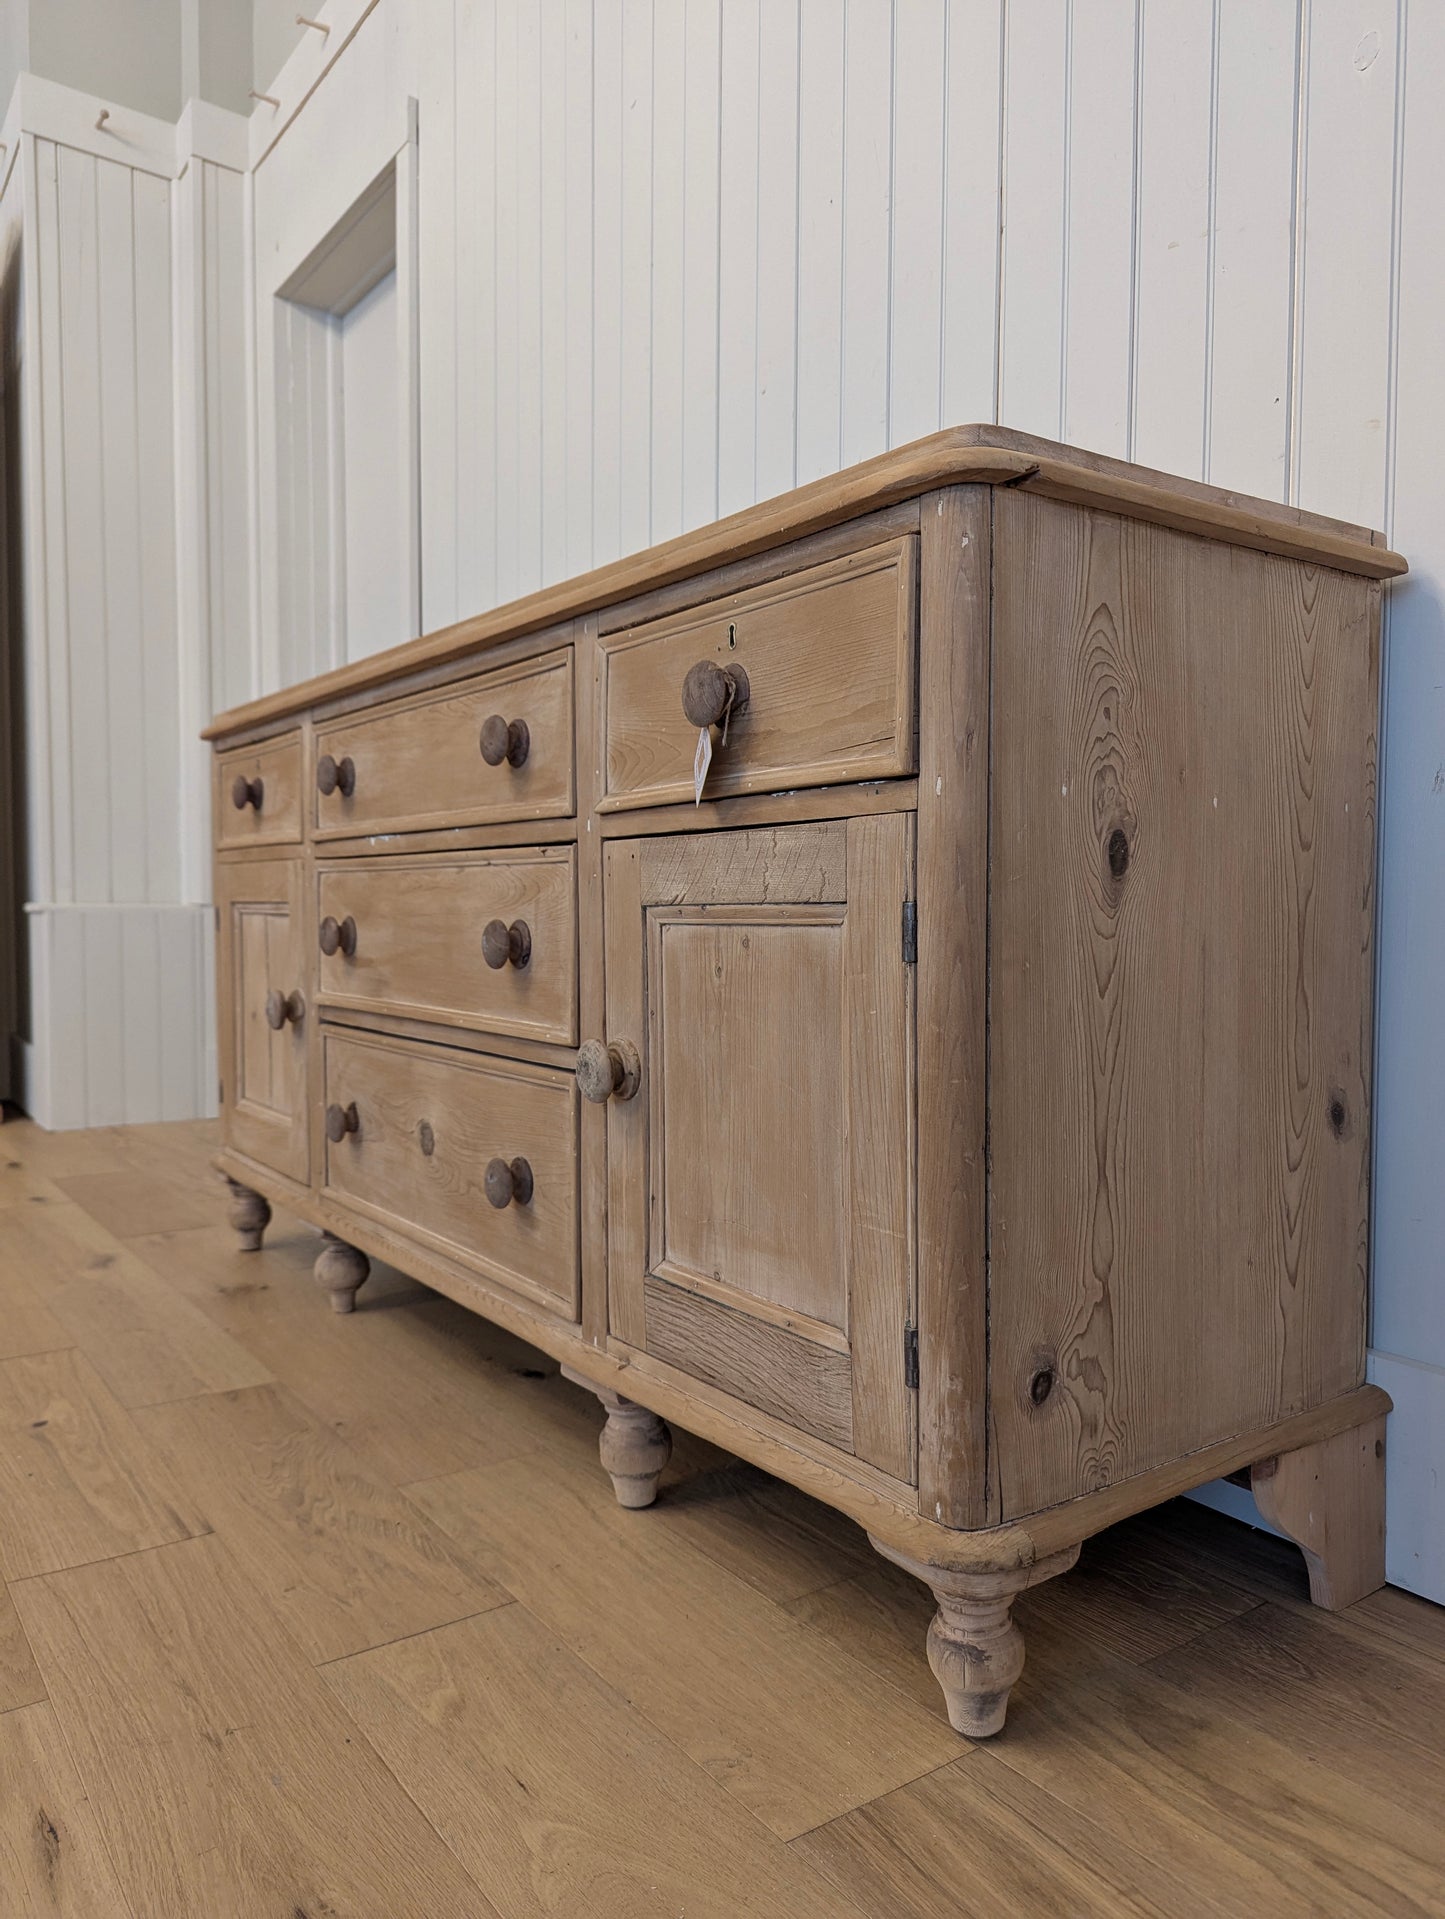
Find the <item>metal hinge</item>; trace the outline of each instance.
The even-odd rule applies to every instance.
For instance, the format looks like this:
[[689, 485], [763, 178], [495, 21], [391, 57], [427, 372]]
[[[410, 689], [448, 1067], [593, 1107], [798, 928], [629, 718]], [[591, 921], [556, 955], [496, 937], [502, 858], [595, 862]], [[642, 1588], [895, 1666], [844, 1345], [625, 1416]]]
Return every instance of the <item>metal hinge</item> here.
[[905, 1387], [915, 1390], [919, 1387], [919, 1351], [918, 1332], [916, 1326], [910, 1324], [905, 1326], [904, 1345]]
[[908, 900], [903, 903], [902, 914], [902, 943], [903, 959], [905, 964], [915, 964], [917, 960], [917, 903], [913, 900]]

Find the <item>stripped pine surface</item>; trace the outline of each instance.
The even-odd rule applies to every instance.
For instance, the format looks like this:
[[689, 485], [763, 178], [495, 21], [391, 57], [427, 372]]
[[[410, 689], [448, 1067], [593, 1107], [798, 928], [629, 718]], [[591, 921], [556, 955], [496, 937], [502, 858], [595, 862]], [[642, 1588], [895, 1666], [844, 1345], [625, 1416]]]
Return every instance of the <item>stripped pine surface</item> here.
[[1076, 1570], [1019, 1601], [1030, 1658], [1004, 1735], [970, 1750], [950, 1733], [921, 1647], [930, 1601], [843, 1517], [682, 1433], [653, 1513], [621, 1512], [595, 1459], [600, 1408], [533, 1349], [380, 1267], [351, 1319], [338, 1319], [310, 1280], [315, 1235], [279, 1214], [259, 1255], [236, 1252], [204, 1125], [46, 1136], [22, 1121], [6, 1125], [0, 1163], [0, 1913], [100, 1919], [585, 1915], [585, 1919], [1007, 1919], [1008, 1915], [1444, 1914], [1445, 1613], [1389, 1588], [1336, 1616], [1310, 1608], [1303, 1558], [1283, 1542], [1181, 1502], [1090, 1541]]

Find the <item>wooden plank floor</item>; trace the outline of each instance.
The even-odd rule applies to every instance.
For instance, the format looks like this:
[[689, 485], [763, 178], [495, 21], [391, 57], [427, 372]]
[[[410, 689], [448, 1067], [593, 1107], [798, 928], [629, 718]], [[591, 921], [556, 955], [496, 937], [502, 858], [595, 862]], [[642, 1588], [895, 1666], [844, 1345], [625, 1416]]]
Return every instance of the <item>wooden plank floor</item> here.
[[595, 1458], [601, 1409], [538, 1353], [383, 1268], [350, 1319], [335, 1317], [309, 1277], [316, 1237], [279, 1214], [260, 1256], [236, 1251], [203, 1125], [48, 1135], [14, 1120], [0, 1137], [0, 1918], [135, 1919], [531, 1919], [1008, 1919], [1008, 1915], [1445, 1915], [1445, 1612], [1391, 1590], [1333, 1618], [1308, 1607], [1302, 1560], [1283, 1543], [1181, 1502], [1087, 1545], [1078, 1570], [1019, 1602], [1030, 1658], [1002, 1738], [971, 1750], [950, 1733], [922, 1649], [931, 1603], [921, 1587], [874, 1556], [852, 1523], [681, 1433], [655, 1510], [622, 1513]]

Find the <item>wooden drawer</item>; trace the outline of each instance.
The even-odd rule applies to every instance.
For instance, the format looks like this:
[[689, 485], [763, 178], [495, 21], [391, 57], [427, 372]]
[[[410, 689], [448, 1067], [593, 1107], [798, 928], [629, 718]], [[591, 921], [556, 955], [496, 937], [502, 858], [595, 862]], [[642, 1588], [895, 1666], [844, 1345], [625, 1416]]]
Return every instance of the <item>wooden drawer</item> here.
[[[356, 1121], [336, 1142], [326, 1133], [325, 1180], [327, 1191], [359, 1212], [574, 1321], [578, 1308], [577, 1090], [571, 1073], [394, 1039], [347, 1034], [332, 1028], [323, 1035], [325, 1106]], [[488, 1166], [525, 1160], [532, 1182], [530, 1198], [495, 1206], [486, 1191]]]
[[[576, 1042], [577, 966], [575, 852], [569, 847], [495, 850], [467, 855], [339, 861], [318, 871], [318, 924], [335, 921], [339, 933], [350, 918], [356, 937], [320, 960], [320, 998], [329, 1005], [424, 1018], [567, 1046]], [[508, 956], [500, 965], [488, 964], [507, 950], [496, 938], [497, 929], [514, 932]], [[490, 923], [494, 941], [483, 942]]]
[[[457, 683], [317, 726], [315, 740], [316, 836], [321, 839], [441, 828], [460, 825], [570, 815], [575, 807], [572, 649], [564, 648]], [[489, 718], [513, 728], [512, 756], [492, 765], [483, 753], [482, 730]], [[329, 795], [320, 788], [330, 781], [329, 759], [343, 776]], [[517, 743], [525, 728], [525, 753]]]
[[704, 787], [706, 797], [903, 775], [915, 770], [914, 695], [917, 617], [917, 537], [910, 534], [677, 615], [618, 631], [600, 639], [601, 727], [605, 746], [603, 811], [693, 799], [698, 730], [682, 709], [683, 683], [690, 669], [702, 661], [744, 670], [748, 686], [747, 704], [728, 715], [727, 729], [712, 728], [713, 756]]
[[213, 815], [215, 842], [219, 849], [296, 843], [302, 837], [301, 788], [302, 766], [301, 736], [297, 730], [261, 743], [216, 753], [213, 762]]

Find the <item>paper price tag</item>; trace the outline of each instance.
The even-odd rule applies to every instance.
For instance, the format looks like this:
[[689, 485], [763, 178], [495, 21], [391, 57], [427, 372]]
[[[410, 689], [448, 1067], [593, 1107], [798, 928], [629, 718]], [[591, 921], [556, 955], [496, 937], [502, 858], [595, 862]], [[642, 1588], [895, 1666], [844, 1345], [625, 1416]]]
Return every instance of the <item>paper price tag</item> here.
[[695, 754], [694, 767], [695, 806], [700, 806], [705, 781], [713, 754], [711, 729], [703, 726], [699, 731], [698, 743]]

